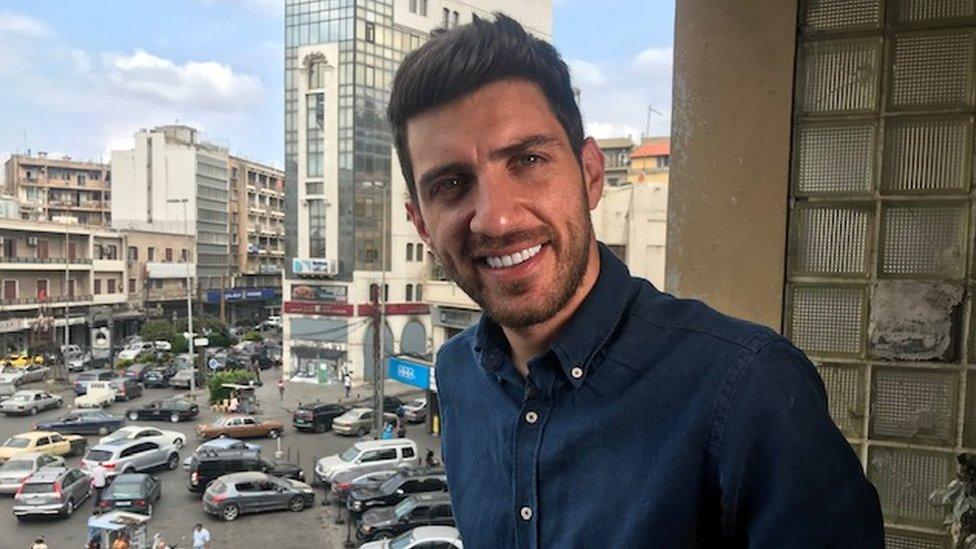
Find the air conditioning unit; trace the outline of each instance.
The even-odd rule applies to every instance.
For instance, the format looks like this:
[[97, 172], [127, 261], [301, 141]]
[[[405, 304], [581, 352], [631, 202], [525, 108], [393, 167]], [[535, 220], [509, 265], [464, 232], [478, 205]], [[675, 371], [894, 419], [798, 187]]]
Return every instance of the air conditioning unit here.
[[37, 246], [38, 241], [36, 236], [29, 236], [26, 241], [28, 246]]

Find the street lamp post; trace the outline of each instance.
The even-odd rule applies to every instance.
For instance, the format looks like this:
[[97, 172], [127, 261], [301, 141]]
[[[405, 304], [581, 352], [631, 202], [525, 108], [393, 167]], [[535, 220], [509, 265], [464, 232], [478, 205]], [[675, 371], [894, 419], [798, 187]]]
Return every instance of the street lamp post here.
[[[185, 265], [186, 275], [186, 293], [187, 315], [188, 347], [190, 358], [190, 394], [194, 393], [196, 389], [195, 374], [196, 366], [194, 348], [194, 336], [192, 312], [192, 290], [190, 270], [190, 260], [193, 252], [189, 252]], [[183, 212], [184, 232], [189, 237], [187, 210], [186, 210], [188, 199], [184, 198], [174, 199], [167, 199], [167, 203], [181, 203]]]
[[[382, 433], [384, 422], [384, 409], [385, 357], [385, 316], [386, 292], [386, 235], [388, 228], [386, 197], [384, 195], [382, 215], [380, 260], [381, 270], [381, 283], [377, 293], [377, 299], [375, 304], [378, 308], [376, 327], [377, 333], [378, 349], [374, 357], [374, 424], [375, 432]], [[385, 182], [380, 181], [363, 182], [364, 186], [372, 188], [386, 189]]]

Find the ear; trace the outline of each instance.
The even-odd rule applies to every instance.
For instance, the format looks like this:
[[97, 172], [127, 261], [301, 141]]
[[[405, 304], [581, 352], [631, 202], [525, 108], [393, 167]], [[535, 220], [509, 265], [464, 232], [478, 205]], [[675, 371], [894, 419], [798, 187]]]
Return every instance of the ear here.
[[600, 202], [603, 193], [605, 170], [605, 160], [602, 151], [592, 137], [588, 137], [584, 142], [581, 152], [581, 158], [582, 170], [588, 202], [589, 209], [594, 210]]
[[427, 246], [429, 250], [433, 251], [430, 241], [430, 235], [422, 216], [419, 205], [411, 200], [407, 200], [405, 203], [406, 210], [419, 235]]

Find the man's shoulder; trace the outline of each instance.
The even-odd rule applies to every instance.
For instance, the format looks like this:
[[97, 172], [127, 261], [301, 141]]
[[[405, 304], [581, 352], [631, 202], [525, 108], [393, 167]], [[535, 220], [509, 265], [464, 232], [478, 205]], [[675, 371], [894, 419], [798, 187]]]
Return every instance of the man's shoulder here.
[[475, 359], [475, 347], [477, 343], [477, 335], [478, 325], [476, 324], [449, 339], [440, 348], [437, 353], [435, 363], [436, 375], [440, 383], [455, 375], [461, 368], [463, 364], [473, 363]]
[[705, 343], [722, 347], [738, 347], [754, 355], [772, 341], [784, 339], [777, 333], [768, 327], [747, 320], [726, 315], [714, 309], [702, 301], [695, 299], [679, 298], [656, 289], [650, 283], [644, 282], [631, 306], [629, 316], [634, 328], [650, 330], [690, 342]]

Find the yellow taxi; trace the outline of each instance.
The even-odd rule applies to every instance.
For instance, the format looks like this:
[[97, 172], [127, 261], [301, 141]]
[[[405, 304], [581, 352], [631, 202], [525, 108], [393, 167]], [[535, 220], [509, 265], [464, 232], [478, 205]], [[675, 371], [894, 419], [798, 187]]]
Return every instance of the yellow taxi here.
[[31, 355], [25, 351], [21, 352], [16, 352], [8, 354], [3, 360], [4, 364], [8, 364], [14, 367], [25, 367], [31, 364], [44, 364], [44, 359], [42, 355]]
[[17, 455], [29, 452], [39, 452], [59, 456], [81, 455], [86, 449], [87, 441], [84, 437], [76, 435], [63, 435], [57, 432], [45, 431], [33, 431], [10, 436], [0, 447], [0, 461], [5, 461]]

